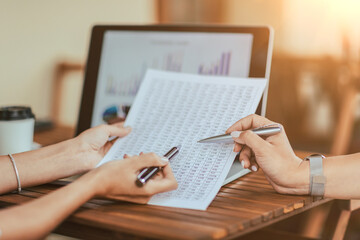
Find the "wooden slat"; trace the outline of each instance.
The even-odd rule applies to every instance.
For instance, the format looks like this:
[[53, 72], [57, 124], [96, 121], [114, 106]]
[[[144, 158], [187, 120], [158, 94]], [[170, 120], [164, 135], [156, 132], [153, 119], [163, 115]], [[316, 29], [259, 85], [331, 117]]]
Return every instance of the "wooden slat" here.
[[286, 205], [284, 206], [294, 205], [295, 209], [299, 208], [311, 202], [311, 198], [310, 197], [306, 197], [287, 195], [283, 195], [275, 193], [265, 193], [259, 194], [255, 192], [249, 191], [245, 191], [241, 189], [240, 189], [223, 188], [218, 194], [218, 196], [228, 195], [230, 197], [235, 197], [241, 199], [246, 199], [255, 203], [264, 201], [276, 204], [280, 203]]
[[243, 221], [242, 219], [242, 224], [244, 227], [244, 229], [246, 229], [250, 227], [261, 223], [262, 221], [262, 216], [258, 214], [240, 210], [239, 209], [235, 210], [225, 208], [222, 206], [221, 205], [219, 206], [210, 205], [207, 210], [209, 212], [216, 213], [224, 215], [231, 216], [239, 218], [240, 217], [245, 219]]
[[[151, 224], [161, 225], [166, 228], [174, 228], [173, 231], [183, 231], [192, 230], [197, 231], [201, 229], [205, 226], [207, 227], [202, 230], [207, 233], [207, 228], [212, 228], [211, 235], [215, 238], [223, 234], [222, 238], [230, 233], [238, 232], [239, 228], [238, 225], [232, 221], [227, 220], [220, 221], [217, 219], [212, 219], [205, 217], [196, 217], [187, 215], [177, 212], [169, 212], [164, 208], [160, 210], [156, 211], [152, 209], [145, 205], [125, 204], [117, 204], [110, 208], [106, 206], [106, 214], [117, 215], [120, 213], [127, 213], [137, 215], [142, 219], [145, 218], [147, 223], [150, 218]], [[188, 225], [191, 225], [190, 229]]]
[[216, 239], [227, 236], [227, 232], [225, 229], [221, 228], [198, 224], [191, 223], [183, 221], [177, 221], [169, 219], [164, 219], [157, 217], [144, 217], [144, 215], [135, 213], [134, 211], [118, 211], [113, 214], [103, 214], [99, 215], [99, 211], [90, 209], [85, 211], [80, 211], [76, 213], [76, 222], [81, 223], [86, 223], [86, 225], [100, 226], [106, 229], [110, 229], [114, 231], [117, 231], [153, 238], [186, 239], [196, 238], [201, 239]]
[[288, 209], [296, 209], [304, 206], [304, 202], [301, 200], [297, 202], [292, 201], [288, 201], [286, 202], [280, 200], [285, 200], [283, 199], [276, 199], [280, 201], [275, 201], [274, 202], [274, 198], [269, 199], [266, 195], [264, 195], [262, 201], [260, 198], [259, 200], [249, 199], [243, 195], [241, 194], [236, 194], [220, 192], [218, 195], [220, 197], [226, 197], [232, 199], [237, 199], [245, 202], [245, 201], [252, 205], [263, 204], [265, 203], [270, 206], [277, 207], [282, 209], [282, 211], [278, 212], [274, 211], [274, 216], [278, 216], [284, 214], [285, 214], [291, 210]]
[[1, 195], [0, 198], [0, 206], [6, 206], [17, 205], [25, 203], [33, 199], [30, 197], [22, 196], [18, 194], [7, 194], [5, 195]]

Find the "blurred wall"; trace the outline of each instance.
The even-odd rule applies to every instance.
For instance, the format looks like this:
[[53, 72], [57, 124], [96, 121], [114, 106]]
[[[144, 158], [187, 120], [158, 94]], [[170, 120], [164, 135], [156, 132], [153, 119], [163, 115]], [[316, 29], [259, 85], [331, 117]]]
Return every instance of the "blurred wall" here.
[[281, 49], [284, 41], [284, 35], [282, 30], [281, 30], [283, 22], [284, 16], [284, 3], [288, 0], [274, 0], [270, 1], [262, 0], [254, 0], [250, 1], [240, 0], [226, 0], [222, 3], [224, 4], [222, 16], [223, 16], [223, 22], [228, 24], [245, 25], [269, 25], [273, 27], [275, 31], [275, 40], [274, 44], [275, 50]]
[[222, 14], [224, 23], [246, 25], [272, 25], [275, 31], [274, 51], [267, 112], [267, 116], [276, 121], [280, 121], [285, 125], [290, 140], [299, 149], [313, 150], [329, 152], [336, 142], [334, 134], [339, 124], [340, 115], [347, 89], [356, 87], [358, 80], [356, 72], [360, 70], [360, 23], [358, 13], [360, 6], [360, 0], [274, 0], [270, 1], [262, 0], [247, 1], [243, 0], [225, 0]]
[[[54, 66], [57, 61], [69, 60], [79, 62], [85, 62], [88, 48], [91, 26], [98, 23], [113, 23], [117, 24], [132, 23], [145, 23], [154, 22], [156, 18], [154, 1], [148, 0], [133, 0], [129, 1], [123, 0], [64, 0], [60, 1], [50, 0], [0, 0], [0, 7], [0, 106], [12, 104], [25, 104], [31, 106], [38, 118], [49, 117], [52, 97], [51, 95]], [[67, 105], [74, 104], [70, 96], [66, 101]], [[79, 84], [71, 85], [81, 88]]]
[[[298, 149], [310, 150], [334, 153], [333, 148], [341, 139], [337, 133], [342, 132], [343, 125], [339, 124], [344, 118], [351, 119], [351, 114], [342, 114], [341, 110], [346, 106], [346, 97], [349, 89], [359, 88], [360, 70], [360, 25], [358, 10], [360, 6], [359, 0], [256, 0], [249, 1], [245, 0], [160, 0], [159, 22], [174, 23], [194, 23], [199, 24], [208, 23], [236, 25], [271, 25], [275, 31], [274, 48], [267, 111], [267, 116], [273, 120], [283, 123], [287, 130], [287, 134], [294, 146]], [[360, 119], [358, 116], [350, 125], [355, 126], [354, 135], [359, 135], [360, 131]]]
[[351, 41], [351, 50], [353, 58], [359, 58], [360, 32], [358, 17], [358, 10], [360, 7], [360, 1], [356, 0], [274, 0], [270, 1], [264, 0], [254, 0], [250, 1], [240, 0], [225, 0], [222, 15], [225, 23], [247, 25], [271, 25], [275, 30], [275, 40], [274, 49], [276, 53], [284, 53], [303, 56], [315, 56], [330, 55], [336, 57], [342, 57], [342, 46], [344, 37], [348, 37]]

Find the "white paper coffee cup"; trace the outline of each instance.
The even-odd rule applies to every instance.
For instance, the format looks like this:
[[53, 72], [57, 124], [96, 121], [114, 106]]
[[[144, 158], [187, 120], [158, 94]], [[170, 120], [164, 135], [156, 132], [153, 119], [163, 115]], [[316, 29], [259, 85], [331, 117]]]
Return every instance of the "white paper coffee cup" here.
[[31, 150], [33, 141], [35, 118], [30, 107], [18, 106], [11, 106], [7, 107], [1, 107], [0, 110], [0, 155], [12, 154]]

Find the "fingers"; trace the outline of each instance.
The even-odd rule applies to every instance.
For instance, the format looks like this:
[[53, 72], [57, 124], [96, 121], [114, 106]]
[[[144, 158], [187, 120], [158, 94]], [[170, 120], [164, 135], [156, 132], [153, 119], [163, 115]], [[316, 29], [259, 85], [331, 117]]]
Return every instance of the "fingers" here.
[[234, 138], [234, 141], [238, 144], [242, 144], [244, 145], [239, 155], [239, 160], [241, 164], [243, 167], [255, 172], [260, 168], [256, 162], [256, 160], [254, 154], [258, 156], [261, 156], [268, 150], [266, 149], [270, 147], [270, 143], [269, 143], [256, 134], [251, 131], [243, 131], [238, 138]]
[[143, 153], [139, 156], [134, 156], [131, 162], [136, 171], [138, 171], [147, 167], [157, 166], [162, 167], [162, 171], [157, 174], [157, 175], [153, 177], [145, 184], [141, 188], [137, 188], [136, 194], [139, 195], [151, 196], [155, 194], [172, 190], [176, 189], [178, 186], [174, 175], [167, 159], [159, 156], [153, 153]]
[[149, 180], [149, 182], [145, 184], [144, 188], [145, 192], [146, 192], [151, 195], [158, 193], [174, 190], [178, 187], [178, 185], [174, 175], [170, 166], [168, 165], [163, 168], [163, 178], [159, 179], [153, 179]]
[[134, 163], [136, 164], [136, 168], [139, 169], [146, 168], [144, 167], [159, 166], [163, 168], [159, 175], [152, 178], [140, 189], [141, 193], [147, 195], [152, 195], [157, 193], [164, 192], [176, 189], [178, 185], [174, 175], [167, 159], [166, 158], [162, 158], [157, 155], [153, 153], [144, 153], [136, 158], [138, 158]]
[[154, 153], [145, 153], [147, 154], [142, 154], [139, 156], [134, 156], [135, 160], [133, 163], [135, 168], [139, 170], [144, 168], [146, 167], [150, 167], [154, 166], [163, 167], [165, 166], [169, 163], [168, 159], [164, 158], [162, 158]]
[[[124, 154], [123, 158], [125, 159], [126, 158], [134, 157], [132, 156], [134, 155]], [[144, 153], [142, 152], [141, 151], [139, 155], [142, 155]]]
[[255, 172], [259, 169], [258, 163], [257, 165], [256, 160], [253, 153], [249, 147], [245, 146], [244, 146], [239, 154], [239, 160], [243, 168], [248, 169]]
[[242, 145], [235, 142], [235, 144], [233, 150], [235, 152], [240, 152], [242, 149]]
[[239, 160], [241, 164], [243, 167], [244, 168], [249, 168], [250, 166], [251, 150], [249, 147], [245, 146], [244, 146], [239, 155]]
[[125, 127], [124, 126], [124, 121], [120, 121], [122, 122], [117, 122], [109, 125], [114, 126], [121, 128]]
[[233, 138], [236, 143], [245, 145], [249, 147], [255, 154], [256, 155], [258, 155], [265, 151], [265, 150], [271, 146], [270, 143], [265, 140], [253, 132], [251, 131], [244, 131], [238, 136], [240, 137], [233, 137]]
[[254, 156], [253, 155], [250, 159], [250, 165], [249, 169], [254, 172], [258, 171], [259, 167], [257, 163], [256, 164], [256, 160]]
[[239, 120], [226, 130], [226, 133], [230, 133], [234, 131], [238, 131], [245, 130], [253, 128], [261, 127], [262, 126], [275, 123], [264, 117], [254, 114], [253, 114]]
[[131, 127], [123, 127], [123, 122], [119, 123], [118, 123], [110, 125], [104, 125], [105, 129], [108, 134], [108, 136], [112, 136], [123, 137], [130, 133], [131, 131]]

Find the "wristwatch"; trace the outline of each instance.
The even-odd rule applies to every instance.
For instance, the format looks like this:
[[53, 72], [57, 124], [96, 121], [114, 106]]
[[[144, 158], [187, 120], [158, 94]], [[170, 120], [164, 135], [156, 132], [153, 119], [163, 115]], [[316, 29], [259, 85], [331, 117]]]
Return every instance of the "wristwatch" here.
[[310, 163], [310, 194], [314, 196], [323, 196], [325, 190], [326, 178], [323, 173], [323, 160], [326, 157], [320, 154], [314, 154], [305, 158], [306, 161], [307, 159]]

